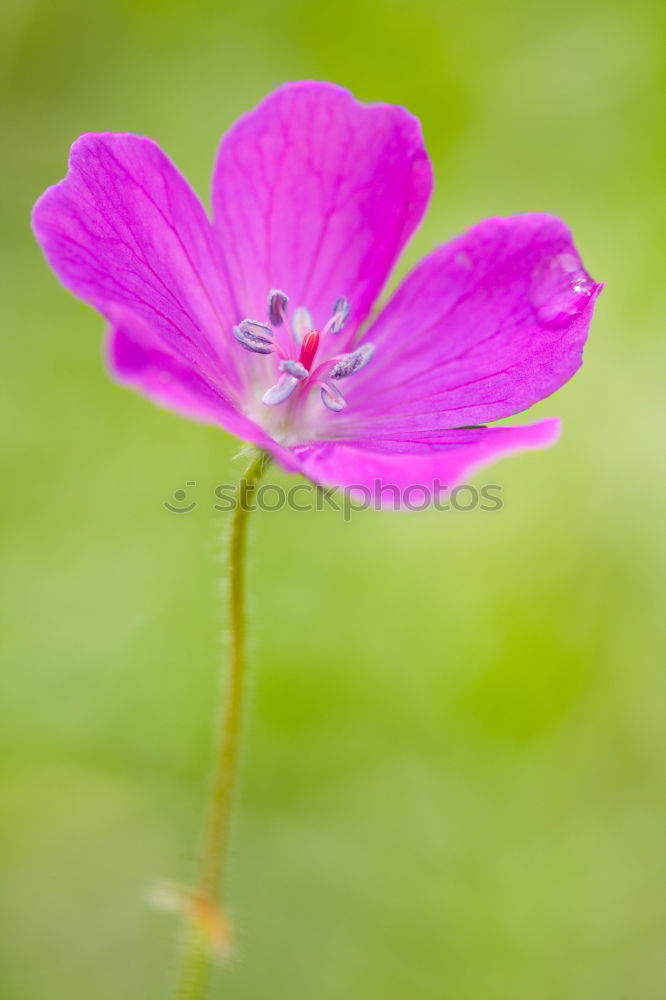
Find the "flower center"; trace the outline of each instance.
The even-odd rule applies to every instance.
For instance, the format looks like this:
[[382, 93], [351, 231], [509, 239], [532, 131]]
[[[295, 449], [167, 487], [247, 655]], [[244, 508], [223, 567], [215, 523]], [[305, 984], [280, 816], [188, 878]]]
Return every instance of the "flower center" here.
[[[277, 365], [277, 381], [264, 392], [261, 402], [267, 406], [276, 406], [284, 403], [297, 392], [303, 395], [315, 386], [320, 390], [321, 401], [331, 411], [339, 413], [347, 404], [336, 383], [361, 370], [371, 360], [375, 349], [371, 343], [365, 343], [352, 351], [334, 354], [324, 361], [315, 364], [318, 351], [329, 334], [338, 334], [344, 327], [350, 314], [350, 302], [342, 296], [332, 306], [332, 314], [320, 333], [314, 326], [310, 312], [303, 307], [296, 308], [290, 320], [288, 314], [288, 298], [284, 292], [273, 288], [268, 295], [268, 322], [247, 318], [233, 328], [233, 335], [240, 345], [248, 351], [262, 355], [274, 354]], [[288, 335], [286, 343], [277, 341], [274, 328], [284, 326]]]

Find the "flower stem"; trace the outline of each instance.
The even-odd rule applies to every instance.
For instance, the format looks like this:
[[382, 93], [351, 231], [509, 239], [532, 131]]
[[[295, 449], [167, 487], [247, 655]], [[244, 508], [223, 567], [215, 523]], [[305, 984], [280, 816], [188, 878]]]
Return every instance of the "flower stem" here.
[[230, 635], [229, 659], [226, 689], [221, 714], [221, 726], [214, 766], [207, 820], [204, 829], [198, 884], [195, 891], [183, 893], [182, 906], [191, 920], [176, 997], [180, 1000], [201, 1000], [204, 995], [213, 952], [223, 953], [229, 946], [229, 930], [223, 906], [225, 863], [229, 845], [233, 787], [236, 773], [245, 676], [245, 625], [244, 596], [246, 533], [247, 519], [259, 481], [271, 459], [266, 453], [258, 453], [237, 485], [230, 532], [228, 563], [228, 608]]

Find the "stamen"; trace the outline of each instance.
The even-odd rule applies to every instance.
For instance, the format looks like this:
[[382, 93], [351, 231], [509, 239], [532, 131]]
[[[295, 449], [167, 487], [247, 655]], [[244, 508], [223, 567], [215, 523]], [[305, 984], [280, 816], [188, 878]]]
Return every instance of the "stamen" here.
[[285, 321], [288, 302], [288, 297], [285, 293], [278, 289], [270, 289], [267, 300], [268, 308], [268, 318], [270, 323], [274, 326], [280, 325]]
[[316, 329], [312, 329], [307, 333], [302, 342], [299, 361], [309, 372], [312, 368], [312, 366], [319, 344], [320, 335]]
[[312, 317], [308, 309], [304, 307], [299, 307], [293, 312], [292, 323], [292, 329], [295, 340], [300, 345], [308, 331], [312, 329], [314, 325]]
[[309, 371], [300, 362], [288, 359], [287, 359], [280, 362], [280, 370], [290, 375], [300, 381], [308, 377]]
[[265, 405], [272, 406], [278, 405], [289, 398], [299, 383], [300, 379], [288, 374], [283, 374], [279, 379], [277, 383], [267, 390], [263, 396], [262, 401]]
[[319, 382], [317, 383], [321, 388], [321, 397], [322, 401], [327, 408], [334, 412], [339, 412], [347, 406], [346, 401], [336, 386], [326, 382]]
[[337, 299], [333, 306], [333, 316], [330, 322], [329, 330], [333, 333], [339, 333], [344, 327], [350, 314], [350, 303], [348, 299], [343, 296]]
[[329, 373], [329, 378], [337, 380], [349, 377], [362, 369], [371, 359], [375, 351], [374, 344], [367, 343], [362, 345], [355, 351], [342, 356], [333, 367]]
[[268, 325], [252, 319], [244, 319], [238, 326], [233, 327], [233, 335], [238, 342], [247, 350], [253, 352], [263, 354], [268, 354], [272, 353], [274, 349], [272, 341], [273, 333]]
[[[288, 297], [281, 289], [272, 288], [267, 299], [269, 324], [248, 317], [232, 329], [234, 337], [245, 350], [264, 355], [275, 353], [279, 371], [276, 383], [263, 394], [262, 401], [266, 406], [276, 406], [288, 400], [300, 385], [304, 394], [314, 385], [320, 389], [322, 403], [333, 412], [339, 412], [348, 406], [336, 383], [357, 373], [371, 360], [375, 350], [373, 343], [366, 343], [347, 353], [337, 353], [320, 362], [316, 362], [322, 336], [330, 332], [339, 334], [350, 316], [350, 303], [343, 295], [333, 304], [333, 314], [321, 333], [314, 328], [311, 313], [304, 307], [295, 308], [290, 321], [288, 313]], [[275, 334], [273, 328], [284, 324], [286, 336], [292, 337], [300, 346], [298, 358], [290, 357], [292, 351], [282, 337]]]

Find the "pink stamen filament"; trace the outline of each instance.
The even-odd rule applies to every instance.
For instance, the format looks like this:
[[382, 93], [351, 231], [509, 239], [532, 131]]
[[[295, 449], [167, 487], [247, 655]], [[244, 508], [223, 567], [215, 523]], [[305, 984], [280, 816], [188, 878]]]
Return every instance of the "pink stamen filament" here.
[[288, 334], [290, 339], [294, 339], [294, 334], [293, 334], [289, 318], [286, 310], [284, 306], [280, 302], [278, 309], [282, 321]]
[[336, 363], [344, 358], [348, 352], [344, 352], [333, 356], [320, 364], [310, 373], [310, 381], [317, 380], [322, 373], [332, 368]]
[[281, 360], [289, 360], [289, 356], [286, 350], [275, 340], [272, 343], [273, 351], [279, 356]]

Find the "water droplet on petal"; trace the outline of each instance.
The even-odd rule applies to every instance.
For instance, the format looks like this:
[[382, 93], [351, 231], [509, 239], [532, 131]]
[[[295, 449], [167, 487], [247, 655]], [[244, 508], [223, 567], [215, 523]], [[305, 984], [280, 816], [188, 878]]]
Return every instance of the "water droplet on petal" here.
[[530, 302], [540, 324], [553, 329], [564, 328], [577, 318], [584, 309], [595, 288], [595, 284], [575, 255], [571, 253], [563, 252], [542, 263], [535, 272], [529, 294]]
[[469, 270], [473, 267], [473, 263], [472, 259], [469, 254], [465, 251], [459, 251], [455, 256], [454, 260], [457, 265], [462, 268]]

